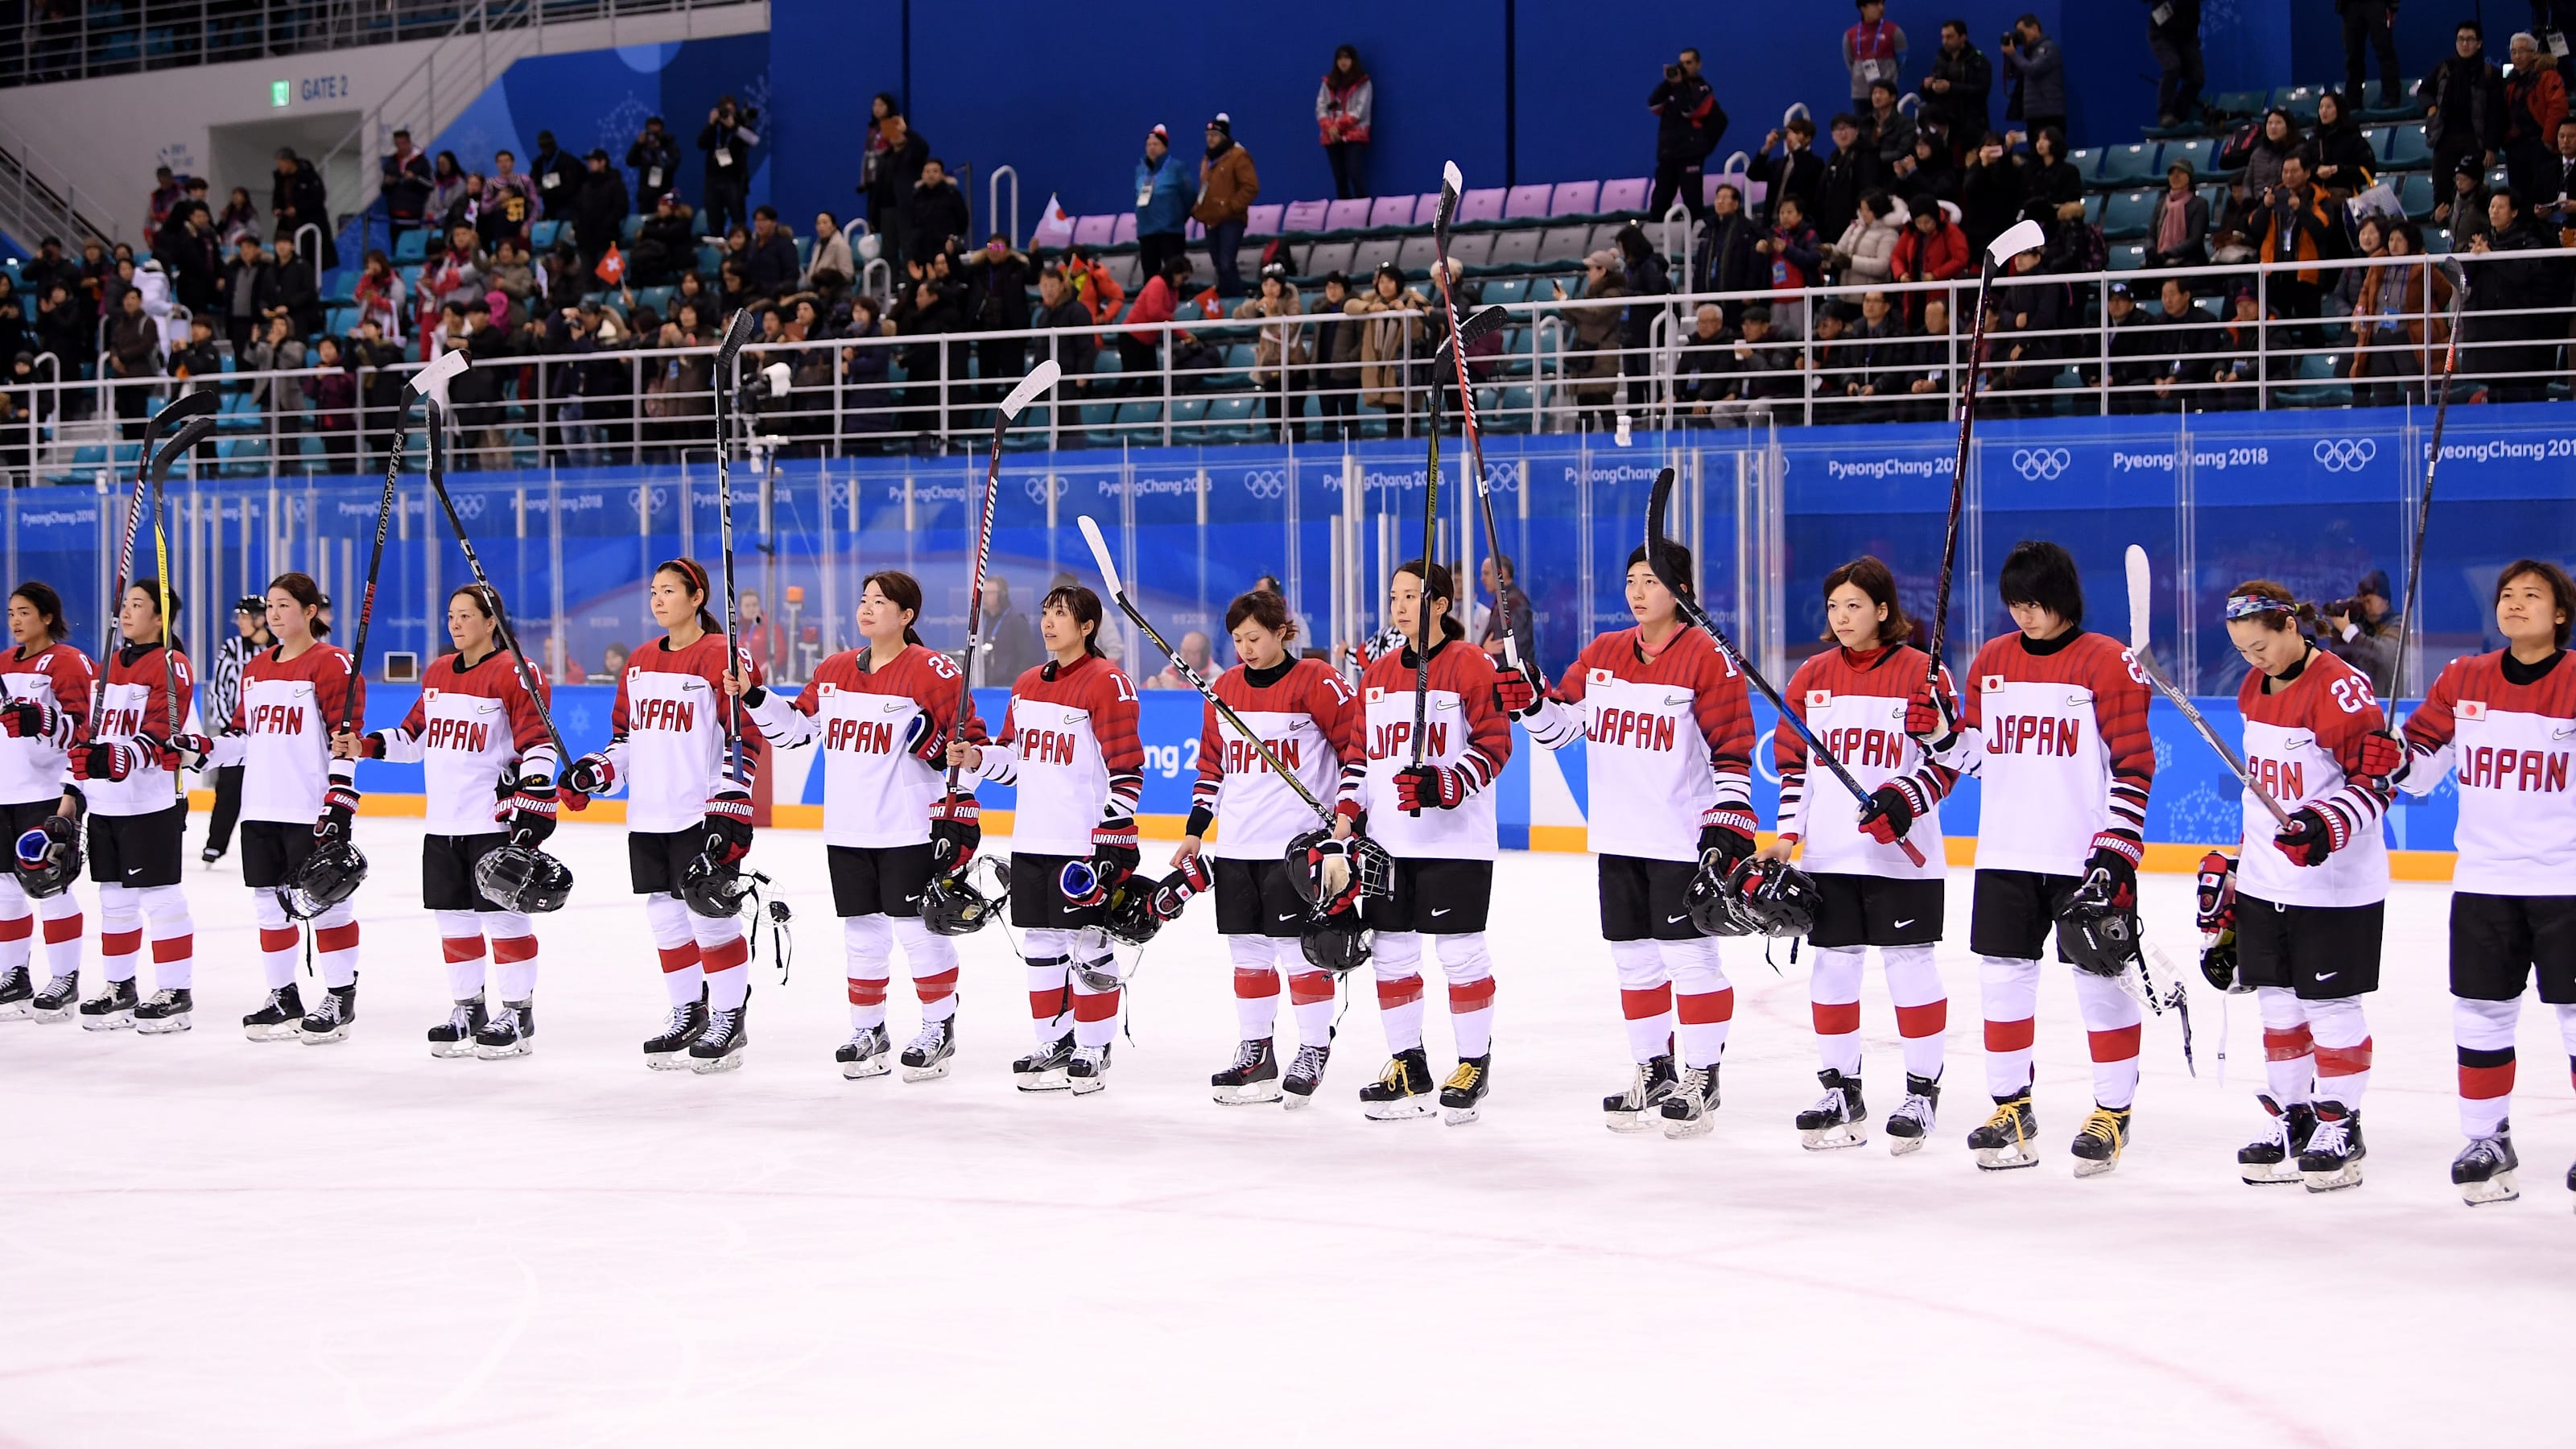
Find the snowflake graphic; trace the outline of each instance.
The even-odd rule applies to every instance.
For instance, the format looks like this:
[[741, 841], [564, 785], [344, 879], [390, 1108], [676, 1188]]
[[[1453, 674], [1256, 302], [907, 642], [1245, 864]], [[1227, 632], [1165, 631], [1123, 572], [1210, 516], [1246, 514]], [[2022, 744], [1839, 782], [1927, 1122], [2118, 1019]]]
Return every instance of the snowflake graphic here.
[[2154, 763], [2157, 774], [2163, 775], [2171, 769], [2175, 756], [2171, 742], [2163, 737], [2155, 737], [2153, 741]]
[[623, 157], [626, 148], [643, 129], [646, 120], [655, 112], [631, 90], [600, 119], [597, 145], [615, 157]]
[[2241, 832], [2242, 814], [2241, 805], [2235, 797], [2223, 795], [2204, 783], [2166, 806], [2168, 822], [2165, 837], [2186, 842], [2222, 843], [2235, 839]]
[[763, 69], [741, 85], [736, 92], [741, 104], [759, 110], [762, 124], [757, 128], [764, 143], [774, 148], [778, 137], [772, 128], [776, 119], [771, 113], [771, 84], [768, 71]]

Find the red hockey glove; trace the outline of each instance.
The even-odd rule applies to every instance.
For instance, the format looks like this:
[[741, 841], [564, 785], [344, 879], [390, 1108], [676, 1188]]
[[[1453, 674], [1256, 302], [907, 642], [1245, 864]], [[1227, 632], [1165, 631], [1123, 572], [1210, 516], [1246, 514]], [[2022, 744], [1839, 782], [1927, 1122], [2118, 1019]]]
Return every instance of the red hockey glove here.
[[1494, 687], [1494, 700], [1497, 708], [1508, 717], [1516, 720], [1535, 712], [1546, 695], [1543, 685], [1531, 676], [1528, 666], [1520, 669], [1503, 668], [1496, 672]]
[[2402, 780], [2411, 764], [2411, 750], [2404, 741], [2387, 732], [2373, 732], [2362, 736], [2357, 774], [2393, 786]]
[[1396, 772], [1394, 778], [1398, 807], [1407, 812], [1416, 814], [1425, 809], [1455, 809], [1464, 804], [1468, 794], [1466, 776], [1455, 767], [1428, 764], [1407, 767]]
[[980, 803], [975, 795], [963, 792], [948, 794], [933, 802], [930, 808], [930, 842], [935, 873], [952, 878], [963, 872], [980, 846]]
[[2297, 866], [2311, 868], [2322, 865], [2331, 854], [2349, 844], [2349, 834], [2340, 814], [2309, 807], [2293, 812], [2289, 823], [2276, 833], [2272, 843]]
[[94, 744], [70, 751], [70, 762], [74, 778], [82, 780], [123, 781], [141, 766], [137, 752], [125, 744], [111, 742]]
[[2236, 897], [2234, 882], [2235, 861], [2222, 852], [2210, 851], [2202, 857], [2197, 870], [2197, 926], [2204, 936], [2215, 936], [2234, 929]]
[[1937, 754], [1947, 751], [1957, 742], [1958, 724], [1949, 699], [1938, 691], [1926, 689], [1908, 700], [1903, 731], [1922, 745], [1927, 752]]
[[59, 722], [59, 713], [54, 706], [37, 701], [13, 698], [0, 705], [0, 731], [13, 738], [46, 738], [53, 734]]
[[1918, 786], [1908, 779], [1901, 778], [1886, 783], [1873, 792], [1861, 813], [1859, 823], [1862, 833], [1882, 845], [1895, 845], [1906, 837], [1914, 820], [1929, 810], [1929, 802], [1923, 799]]
[[739, 787], [729, 787], [719, 791], [705, 803], [706, 856], [719, 868], [735, 864], [747, 856], [753, 837], [753, 802], [749, 792]]

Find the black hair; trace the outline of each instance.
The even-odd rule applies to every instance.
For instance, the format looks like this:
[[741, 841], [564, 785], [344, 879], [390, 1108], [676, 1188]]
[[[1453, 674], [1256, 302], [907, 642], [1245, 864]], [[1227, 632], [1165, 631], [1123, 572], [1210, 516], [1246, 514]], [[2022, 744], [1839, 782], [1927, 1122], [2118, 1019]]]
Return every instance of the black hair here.
[[[689, 558], [674, 558], [655, 566], [654, 577], [666, 572], [677, 575], [690, 592], [698, 593], [703, 602], [712, 600], [712, 582], [704, 566]], [[697, 609], [698, 622], [703, 632], [711, 634], [722, 633], [722, 626], [706, 603], [702, 602]]]
[[2483, 40], [2483, 32], [2480, 20], [2473, 18], [2464, 18], [2457, 23], [2454, 28], [2455, 39], [2458, 31], [2466, 31]]
[[2038, 606], [2057, 615], [2071, 625], [2080, 626], [2084, 615], [2084, 600], [2078, 569], [2069, 551], [2055, 542], [2024, 539], [2009, 552], [1998, 575], [1999, 594], [2004, 603]]
[[485, 618], [497, 620], [500, 612], [497, 594], [487, 586], [479, 583], [466, 583], [452, 590], [449, 598], [467, 597], [473, 600], [477, 609]]
[[[1690, 581], [1693, 557], [1686, 545], [1668, 538], [1660, 540], [1661, 550], [1681, 585], [1678, 592], [1684, 597], [1695, 597]], [[1631, 571], [1640, 563], [1652, 565], [1647, 548], [1642, 544], [1632, 550], [1627, 560], [1626, 569]], [[1656, 570], [1657, 576], [1661, 580], [1661, 570]]]
[[[920, 616], [923, 604], [923, 592], [919, 583], [909, 574], [899, 570], [881, 570], [864, 576], [861, 585], [862, 595], [870, 585], [876, 586], [887, 600], [899, 608], [911, 612], [917, 620]], [[919, 645], [924, 642], [912, 625], [907, 624], [902, 635], [907, 644]]]
[[[1914, 626], [1898, 599], [1892, 573], [1882, 561], [1871, 555], [1865, 555], [1831, 571], [1824, 580], [1821, 596], [1829, 600], [1835, 590], [1847, 583], [1861, 590], [1872, 602], [1885, 608], [1888, 616], [1880, 623], [1878, 642], [1881, 648], [1903, 643], [1911, 634]], [[1837, 642], [1829, 627], [1822, 637], [1829, 643]]]
[[[1448, 639], [1463, 639], [1465, 631], [1462, 622], [1457, 618], [1455, 607], [1456, 596], [1454, 578], [1447, 566], [1436, 564], [1426, 565], [1424, 560], [1417, 557], [1401, 564], [1393, 571], [1398, 575], [1410, 574], [1423, 581], [1423, 609], [1425, 618], [1432, 601], [1448, 602], [1453, 607], [1441, 616], [1442, 635]], [[1418, 638], [1418, 631], [1407, 638]]]
[[2554, 638], [2557, 648], [2564, 649], [2568, 645], [2572, 629], [2576, 629], [2576, 584], [2565, 570], [2550, 562], [2526, 558], [2510, 563], [2498, 576], [2494, 602], [2500, 602], [2504, 589], [2516, 579], [2527, 576], [2538, 578], [2553, 596], [2555, 611], [2564, 616], [2556, 624]]
[[30, 580], [12, 590], [11, 597], [24, 599], [47, 619], [47, 633], [52, 640], [59, 642], [68, 636], [68, 627], [64, 620], [62, 603], [59, 595], [48, 583]]
[[[182, 609], [182, 600], [179, 590], [173, 587], [167, 590], [166, 614], [163, 621], [162, 633], [163, 641], [168, 642]], [[129, 591], [139, 590], [152, 601], [157, 611], [163, 609], [163, 586], [157, 576], [144, 576], [131, 581]]]
[[279, 575], [270, 582], [269, 592], [284, 591], [301, 606], [317, 611], [311, 620], [310, 634], [317, 640], [328, 638], [329, 624], [319, 616], [319, 610], [328, 606], [328, 598], [310, 575], [296, 570]]
[[1280, 636], [1283, 643], [1295, 640], [1298, 628], [1282, 597], [1272, 590], [1258, 588], [1238, 596], [1229, 606], [1225, 615], [1225, 628], [1229, 635], [1247, 619]]
[[1084, 637], [1084, 646], [1087, 653], [1095, 657], [1107, 657], [1099, 642], [1099, 631], [1104, 617], [1102, 603], [1098, 595], [1084, 585], [1069, 583], [1050, 589], [1040, 602], [1039, 613], [1061, 604], [1079, 625], [1086, 624], [1092, 626]]

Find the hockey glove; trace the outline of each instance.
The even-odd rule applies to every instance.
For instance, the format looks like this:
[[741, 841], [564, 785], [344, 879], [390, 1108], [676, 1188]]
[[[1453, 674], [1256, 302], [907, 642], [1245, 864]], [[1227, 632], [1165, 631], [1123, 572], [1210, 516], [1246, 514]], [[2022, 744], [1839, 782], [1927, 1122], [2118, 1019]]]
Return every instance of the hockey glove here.
[[1114, 816], [1104, 820], [1093, 832], [1094, 851], [1090, 859], [1070, 861], [1059, 872], [1059, 889], [1069, 904], [1080, 909], [1104, 904], [1121, 883], [1134, 873], [1140, 859], [1135, 823], [1130, 816]]
[[109, 742], [77, 748], [70, 752], [70, 762], [74, 779], [116, 782], [126, 780], [141, 764], [136, 751], [126, 744]]
[[13, 698], [0, 705], [0, 729], [10, 738], [48, 738], [55, 732], [61, 716], [54, 706], [37, 701]]
[[495, 819], [509, 830], [511, 844], [531, 847], [540, 844], [554, 832], [558, 821], [559, 800], [556, 787], [545, 775], [521, 776], [513, 794], [504, 800], [495, 811]]
[[1754, 852], [1756, 820], [1749, 810], [1734, 806], [1716, 806], [1701, 816], [1698, 846], [1703, 867], [1713, 867], [1721, 877]]
[[1398, 808], [1416, 815], [1425, 809], [1456, 809], [1463, 805], [1469, 793], [1465, 776], [1457, 767], [1425, 764], [1412, 766], [1397, 771], [1394, 777]]
[[213, 750], [215, 741], [202, 734], [179, 733], [172, 736], [164, 749], [164, 766], [174, 772], [181, 769], [196, 770], [206, 767]]
[[753, 837], [753, 803], [749, 792], [738, 787], [729, 787], [719, 791], [705, 803], [706, 844], [703, 851], [711, 863], [720, 869], [738, 863], [747, 856]]
[[934, 728], [927, 713], [916, 713], [908, 725], [905, 740], [905, 750], [924, 764], [935, 769], [945, 769], [945, 754], [948, 732]]
[[1546, 695], [1543, 685], [1533, 677], [1528, 666], [1518, 669], [1505, 668], [1497, 671], [1494, 686], [1494, 701], [1498, 709], [1511, 719], [1517, 720], [1536, 712]]
[[1959, 726], [1948, 697], [1939, 691], [1927, 689], [1908, 700], [1904, 725], [1905, 733], [1914, 738], [1929, 754], [1940, 755], [1951, 749], [1958, 740]]
[[1157, 886], [1148, 903], [1153, 916], [1167, 923], [1179, 918], [1190, 898], [1209, 889], [1212, 882], [1211, 870], [1202, 855], [1191, 855]]
[[1882, 845], [1895, 845], [1906, 837], [1915, 818], [1928, 811], [1929, 802], [1922, 798], [1919, 788], [1909, 779], [1899, 778], [1882, 785], [1872, 793], [1859, 818], [1859, 826], [1863, 834]]
[[2197, 869], [2197, 926], [2206, 939], [2234, 929], [2236, 896], [2234, 881], [2235, 862], [2222, 852], [2211, 851], [2204, 854]]
[[561, 783], [584, 796], [599, 796], [609, 793], [616, 783], [617, 772], [613, 764], [603, 754], [591, 753], [577, 758], [564, 775]]
[[2294, 864], [2304, 868], [2321, 866], [2331, 854], [2349, 844], [2349, 832], [2340, 813], [2309, 807], [2294, 812], [2288, 824], [2276, 833], [2272, 843]]
[[2407, 775], [2412, 763], [2412, 751], [2405, 741], [2388, 732], [2373, 732], [2362, 736], [2357, 774], [2391, 787], [2395, 786]]
[[77, 849], [78, 829], [75, 819], [62, 814], [53, 814], [44, 818], [38, 827], [20, 834], [14, 846], [20, 868], [31, 872], [44, 869], [53, 859], [58, 850]]
[[353, 816], [360, 802], [360, 794], [351, 785], [334, 780], [329, 786], [324, 797], [324, 810], [312, 829], [318, 845], [328, 846], [346, 841], [350, 835]]
[[935, 874], [951, 878], [961, 875], [980, 846], [980, 803], [972, 793], [954, 792], [934, 801], [930, 808], [929, 838]]
[[2137, 871], [2143, 855], [2143, 846], [2128, 831], [2104, 830], [2093, 836], [2086, 872], [2087, 877], [2104, 876], [2123, 891], [2127, 900], [2134, 902], [2137, 883]]

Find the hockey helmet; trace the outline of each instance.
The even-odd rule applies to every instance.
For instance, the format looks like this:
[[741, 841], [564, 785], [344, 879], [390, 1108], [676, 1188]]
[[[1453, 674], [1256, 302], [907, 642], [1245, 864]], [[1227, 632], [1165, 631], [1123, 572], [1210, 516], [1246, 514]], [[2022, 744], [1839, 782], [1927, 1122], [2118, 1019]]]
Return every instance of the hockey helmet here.
[[362, 852], [346, 839], [337, 839], [316, 845], [288, 882], [277, 890], [278, 900], [292, 919], [312, 920], [353, 895], [368, 875], [368, 862]]
[[1309, 965], [1338, 976], [1366, 964], [1370, 960], [1372, 932], [1356, 928], [1346, 923], [1346, 918], [1310, 920], [1301, 931], [1300, 946]]
[[[934, 934], [951, 938], [975, 933], [994, 918], [997, 902], [1008, 898], [1007, 868], [991, 857], [979, 857], [964, 871], [935, 877], [925, 890], [921, 911], [924, 926]], [[975, 884], [974, 877], [980, 873], [989, 873], [995, 884], [989, 896]]]
[[1750, 929], [1730, 906], [1728, 886], [1729, 870], [1723, 858], [1713, 851], [1704, 855], [1686, 893], [1686, 907], [1690, 920], [1703, 936], [1740, 936], [1749, 934]]
[[2200, 969], [2213, 988], [2228, 994], [2245, 994], [2254, 989], [2244, 983], [2241, 975], [2236, 932], [2231, 928], [2214, 934], [2204, 935], [2204, 944], [2200, 959]]
[[60, 895], [78, 879], [84, 864], [77, 825], [67, 816], [53, 815], [17, 838], [14, 864], [17, 880], [24, 893], [35, 900]]
[[1726, 893], [1730, 909], [1747, 933], [1773, 937], [1803, 937], [1812, 931], [1822, 896], [1812, 876], [1788, 862], [1752, 856], [1738, 862], [1727, 878]]
[[1133, 946], [1144, 946], [1159, 932], [1165, 920], [1153, 908], [1153, 897], [1159, 883], [1129, 873], [1109, 892], [1103, 924], [1104, 932], [1114, 940]]
[[1382, 845], [1360, 834], [1337, 840], [1326, 830], [1316, 829], [1294, 838], [1283, 856], [1291, 883], [1317, 916], [1332, 916], [1348, 911], [1366, 897], [1393, 898], [1393, 861]]
[[512, 844], [487, 852], [473, 868], [477, 889], [485, 899], [506, 910], [530, 914], [548, 913], [563, 908], [573, 883], [573, 875], [559, 859], [539, 849]]
[[2089, 876], [2063, 903], [2056, 916], [2058, 949], [2079, 969], [2103, 977], [2119, 978], [2141, 961], [2141, 936], [2133, 889], [2113, 878], [2108, 872], [2098, 871]]
[[719, 864], [715, 856], [702, 850], [684, 869], [678, 894], [693, 913], [713, 920], [740, 916], [746, 900], [752, 896], [759, 878], [740, 869], [739, 864]]

